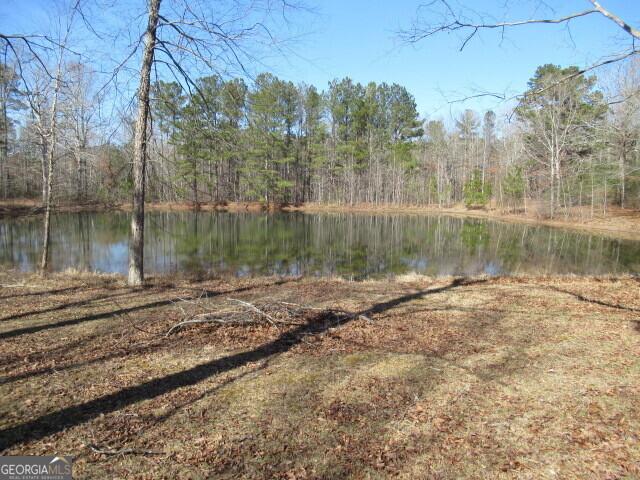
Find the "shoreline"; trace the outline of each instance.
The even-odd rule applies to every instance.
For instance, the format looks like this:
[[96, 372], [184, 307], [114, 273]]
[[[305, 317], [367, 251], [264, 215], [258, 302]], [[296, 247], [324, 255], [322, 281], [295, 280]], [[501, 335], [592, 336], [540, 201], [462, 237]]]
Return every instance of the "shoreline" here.
[[491, 210], [469, 209], [459, 206], [440, 208], [428, 206], [359, 206], [311, 204], [307, 204], [301, 207], [292, 209], [292, 211], [300, 211], [308, 213], [321, 213], [325, 212], [375, 214], [375, 213], [390, 214], [419, 215], [439, 215], [485, 219], [495, 221], [561, 228], [590, 232], [630, 240], [640, 240], [640, 212], [633, 210], [628, 210], [604, 217], [598, 216], [588, 220], [574, 219], [561, 220], [557, 219], [546, 219]]
[[[222, 203], [200, 203], [197, 211], [246, 212], [254, 213], [267, 212], [335, 213], [414, 215], [441, 215], [484, 219], [503, 222], [562, 228], [610, 236], [627, 240], [640, 240], [640, 211], [615, 208], [611, 208], [611, 213], [604, 215], [600, 214], [588, 219], [573, 218], [559, 219], [548, 219], [527, 215], [508, 213], [494, 209], [469, 209], [460, 205], [440, 208], [432, 206], [359, 204], [355, 205], [310, 203], [299, 205], [286, 204], [266, 206], [258, 202], [226, 202]], [[43, 214], [44, 208], [35, 200], [17, 200], [15, 201], [0, 201], [0, 217], [25, 217]], [[132, 206], [128, 203], [111, 204], [95, 203], [77, 205], [61, 205], [55, 207], [55, 211], [63, 213], [121, 211], [130, 211]], [[194, 204], [187, 202], [160, 203], [150, 202], [145, 205], [146, 211], [194, 211]]]

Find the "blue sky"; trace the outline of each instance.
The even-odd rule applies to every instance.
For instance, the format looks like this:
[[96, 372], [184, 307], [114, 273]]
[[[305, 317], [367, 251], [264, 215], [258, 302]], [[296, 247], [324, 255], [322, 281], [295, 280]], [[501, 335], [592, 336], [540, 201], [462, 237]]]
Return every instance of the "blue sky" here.
[[[410, 25], [421, 2], [412, 0], [306, 0], [317, 12], [300, 16], [295, 28], [305, 34], [288, 45], [292, 51], [286, 58], [272, 58], [266, 61], [276, 74], [288, 80], [313, 84], [323, 90], [331, 79], [349, 76], [359, 82], [394, 82], [405, 86], [416, 98], [420, 114], [426, 117], [445, 117], [466, 107], [479, 109], [501, 107], [495, 100], [485, 98], [451, 106], [448, 101], [475, 93], [479, 90], [512, 93], [522, 92], [537, 65], [546, 63], [587, 65], [608, 54], [620, 51], [628, 46], [628, 36], [605, 18], [595, 15], [573, 21], [569, 27], [540, 25], [520, 27], [509, 31], [501, 43], [499, 32], [482, 32], [462, 52], [458, 51], [461, 43], [460, 36], [453, 34], [441, 34], [411, 46], [402, 45], [395, 32]], [[451, 0], [451, 5], [457, 10], [461, 5], [502, 18], [516, 19], [557, 16], [590, 8], [588, 0], [570, 0], [546, 3], [562, 4], [554, 12], [543, 10], [534, 15], [535, 0]], [[0, 29], [5, 32], [30, 29], [29, 24], [46, 18], [44, 12], [52, 2], [44, 0], [4, 0], [0, 8]], [[636, 26], [640, 26], [640, 0], [602, 0], [603, 5]], [[130, 0], [125, 2], [130, 5], [141, 2]]]
[[[330, 78], [348, 76], [357, 81], [395, 82], [404, 85], [416, 98], [420, 113], [424, 115], [449, 117], [451, 108], [458, 110], [467, 106], [480, 109], [491, 107], [499, 108], [493, 99], [471, 101], [464, 105], [449, 105], [448, 100], [465, 97], [479, 90], [516, 93], [522, 91], [537, 66], [546, 63], [587, 65], [608, 54], [622, 50], [629, 44], [627, 35], [611, 22], [600, 16], [585, 17], [570, 24], [570, 31], [561, 26], [526, 26], [510, 30], [502, 43], [498, 32], [484, 32], [477, 37], [460, 53], [460, 36], [443, 34], [425, 40], [414, 46], [402, 45], [395, 32], [412, 23], [417, 6], [424, 2], [408, 0], [391, 1], [377, 0], [324, 0], [312, 28], [316, 31], [297, 46], [297, 51], [308, 61], [293, 59], [276, 67], [277, 73], [294, 81], [303, 81], [317, 85], [326, 85]], [[590, 8], [590, 3], [585, 0], [567, 0], [559, 3], [565, 4], [554, 13], [541, 11], [536, 17], [532, 8], [536, 2], [495, 0], [450, 2], [452, 6], [464, 4], [478, 11], [489, 12], [500, 18], [519, 19], [559, 15]], [[602, 4], [636, 26], [640, 25], [640, 0], [603, 0]]]

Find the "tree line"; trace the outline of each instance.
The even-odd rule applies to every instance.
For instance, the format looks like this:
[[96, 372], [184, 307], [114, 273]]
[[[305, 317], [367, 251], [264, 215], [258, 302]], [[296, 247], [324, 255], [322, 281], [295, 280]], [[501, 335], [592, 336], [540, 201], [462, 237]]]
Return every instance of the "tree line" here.
[[[351, 204], [453, 205], [463, 202], [469, 206], [493, 205], [512, 210], [531, 209], [544, 216], [568, 215], [585, 206], [590, 213], [604, 211], [610, 206], [637, 207], [640, 201], [638, 141], [640, 126], [637, 95], [640, 84], [637, 62], [630, 62], [616, 75], [611, 75], [607, 95], [594, 76], [579, 75], [577, 67], [541, 66], [536, 70], [516, 108], [499, 121], [494, 111], [463, 110], [452, 122], [420, 119], [413, 95], [399, 84], [361, 84], [347, 78], [333, 80], [324, 92], [311, 85], [297, 85], [268, 73], [259, 74], [249, 86], [243, 79], [224, 79], [216, 75], [198, 78], [189, 89], [177, 82], [157, 81], [150, 86], [150, 116], [147, 178], [147, 200], [165, 202], [200, 202], [258, 201], [267, 205], [312, 202]], [[56, 129], [58, 174], [53, 188], [59, 200], [119, 202], [129, 200], [133, 185], [131, 164], [133, 128], [121, 142], [105, 141], [96, 111], [100, 97], [89, 66], [71, 62], [65, 69], [55, 117], [45, 115], [52, 93], [45, 91], [23, 95], [15, 71], [7, 64], [1, 66], [2, 154], [0, 165], [2, 198], [47, 196], [47, 169], [52, 120]]]
[[[255, 48], [282, 51], [276, 32], [283, 25], [291, 26], [286, 12], [305, 9], [291, 1], [252, 0], [209, 3], [203, 0], [147, 0], [145, 8], [124, 21], [125, 30], [114, 29], [113, 21], [99, 26], [105, 15], [91, 3], [74, 0], [58, 18], [55, 34], [0, 34], [2, 54], [0, 81], [0, 196], [34, 196], [38, 185], [45, 209], [41, 271], [47, 270], [51, 211], [56, 198], [80, 201], [133, 198], [129, 248], [129, 286], [144, 283], [144, 200], [190, 199], [197, 209], [203, 195], [210, 201], [225, 202], [224, 197], [270, 203], [312, 201], [350, 203], [421, 203], [447, 205], [462, 201], [469, 207], [482, 207], [492, 201], [502, 208], [532, 210], [551, 217], [590, 205], [590, 211], [616, 203], [623, 207], [637, 203], [637, 79], [635, 61], [640, 31], [593, 0], [592, 9], [557, 18], [537, 19], [490, 24], [469, 20], [445, 1], [441, 24], [418, 17], [412, 29], [404, 33], [405, 42], [414, 43], [442, 32], [466, 32], [461, 50], [482, 30], [506, 29], [528, 24], [567, 24], [570, 20], [596, 15], [616, 24], [632, 41], [625, 51], [584, 68], [547, 65], [538, 68], [509, 117], [516, 121], [497, 125], [494, 112], [485, 112], [481, 121], [477, 113], [466, 109], [449, 129], [441, 120], [420, 121], [411, 95], [398, 85], [353, 84], [349, 79], [332, 82], [322, 94], [263, 74], [248, 89], [244, 82], [213, 74], [194, 81], [193, 71], [245, 71], [245, 61], [256, 62]], [[138, 38], [118, 53], [104, 85], [98, 89], [94, 84], [91, 58], [98, 52], [79, 52], [72, 47], [77, 17], [86, 35], [118, 45], [121, 38]], [[103, 94], [110, 83], [119, 97], [118, 78], [124, 71], [137, 87], [131, 103], [121, 106], [121, 119], [115, 127], [103, 124], [94, 113], [117, 99]], [[604, 66], [627, 64], [610, 96], [602, 95], [595, 77], [584, 75]], [[26, 120], [16, 129], [13, 113], [27, 109]], [[145, 19], [132, 37], [133, 19]], [[159, 116], [160, 126], [154, 126], [153, 115]], [[162, 84], [167, 77], [177, 81]]]

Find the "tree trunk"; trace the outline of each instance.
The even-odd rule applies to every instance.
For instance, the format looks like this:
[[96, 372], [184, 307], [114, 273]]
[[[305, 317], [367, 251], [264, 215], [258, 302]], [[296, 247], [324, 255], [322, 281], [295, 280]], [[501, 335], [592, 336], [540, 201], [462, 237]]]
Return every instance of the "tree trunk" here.
[[41, 159], [40, 157], [42, 180], [42, 189], [41, 193], [42, 199], [42, 205], [45, 206], [47, 201], [47, 155], [48, 143], [46, 137], [43, 132], [41, 136], [42, 141], [41, 150]]
[[2, 192], [2, 198], [5, 199], [8, 197], [8, 171], [7, 167], [8, 153], [8, 132], [9, 128], [6, 101], [3, 97], [2, 108], [2, 138], [0, 141], [0, 181]]
[[555, 160], [552, 153], [550, 164], [550, 202], [549, 206], [550, 218], [554, 219], [555, 207], [556, 203], [555, 194], [556, 191], [555, 186], [555, 180], [556, 176], [555, 169]]
[[619, 165], [620, 187], [620, 207], [623, 208], [625, 207], [625, 162], [626, 164], [624, 145], [623, 150], [619, 157]]
[[134, 139], [133, 176], [134, 186], [129, 251], [129, 266], [128, 285], [133, 286], [141, 285], [144, 280], [144, 216], [145, 178], [147, 147], [147, 130], [149, 111], [150, 74], [154, 58], [154, 51], [156, 43], [156, 32], [159, 16], [160, 0], [149, 0], [148, 7], [148, 24], [145, 36], [144, 49], [140, 74], [140, 82], [138, 92], [138, 111], [136, 122]]
[[194, 209], [198, 211], [199, 205], [198, 189], [197, 170], [197, 160], [194, 155], [192, 166], [193, 170], [192, 185], [193, 195]]
[[48, 175], [45, 199], [44, 235], [43, 236], [43, 247], [40, 267], [42, 274], [48, 269], [50, 235], [50, 225], [51, 203], [52, 176], [54, 156], [54, 149], [52, 145], [49, 149], [48, 158]]
[[86, 201], [87, 193], [86, 166], [86, 161], [84, 157], [85, 146], [77, 145], [74, 152], [76, 159], [77, 176], [76, 181], [77, 181], [76, 188], [76, 199], [78, 202], [82, 202]]
[[43, 236], [43, 247], [40, 268], [42, 274], [48, 269], [50, 236], [50, 220], [52, 204], [52, 186], [54, 159], [56, 138], [56, 129], [57, 105], [59, 94], [61, 79], [61, 68], [62, 60], [60, 60], [58, 66], [50, 115], [49, 132], [47, 146], [47, 175], [45, 201], [44, 233]]

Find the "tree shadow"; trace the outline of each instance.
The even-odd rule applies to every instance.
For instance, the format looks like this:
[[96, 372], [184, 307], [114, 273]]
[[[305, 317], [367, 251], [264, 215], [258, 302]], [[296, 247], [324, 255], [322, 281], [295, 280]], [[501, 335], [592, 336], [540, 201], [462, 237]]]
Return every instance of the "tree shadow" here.
[[[164, 306], [185, 300], [193, 300], [201, 298], [210, 298], [222, 295], [247, 291], [252, 289], [279, 285], [297, 280], [295, 279], [284, 279], [265, 285], [252, 285], [231, 290], [219, 291], [205, 290], [207, 289], [199, 290], [200, 295], [193, 295], [185, 297], [174, 297], [147, 303], [105, 312], [88, 315], [76, 318], [63, 320], [59, 322], [20, 328], [4, 332], [0, 332], [0, 339], [5, 339], [17, 337], [22, 335], [36, 333], [42, 331], [64, 327], [126, 314], [142, 310]], [[78, 306], [86, 304], [98, 299], [93, 299], [65, 305], [33, 313], [29, 313], [34, 314], [64, 309], [70, 306]], [[124, 295], [128, 295], [132, 292], [127, 292], [120, 295], [106, 296], [100, 299], [109, 299]], [[30, 314], [19, 314], [12, 318], [18, 318]]]
[[356, 315], [377, 314], [393, 308], [400, 305], [422, 297], [428, 294], [433, 294], [437, 293], [461, 286], [468, 286], [486, 282], [484, 279], [472, 280], [467, 280], [463, 278], [456, 278], [449, 285], [428, 290], [422, 290], [412, 294], [408, 294], [388, 301], [376, 304], [368, 309], [360, 312]]
[[0, 300], [11, 298], [15, 298], [32, 296], [47, 295], [56, 295], [62, 293], [68, 293], [74, 291], [81, 290], [85, 286], [75, 286], [73, 287], [69, 287], [57, 289], [48, 290], [33, 292], [15, 294], [0, 296]]
[[[154, 344], [143, 344], [130, 349], [122, 350], [97, 357], [78, 362], [69, 363], [64, 365], [58, 365], [40, 368], [36, 370], [32, 370], [17, 374], [0, 377], [0, 385], [3, 385], [38, 376], [62, 372], [73, 369], [86, 367], [95, 364], [132, 355], [148, 353], [161, 349], [164, 345]], [[88, 340], [84, 337], [78, 344]], [[62, 350], [66, 346], [62, 346], [55, 350]]]
[[[640, 308], [636, 308], [614, 303], [607, 302], [597, 299], [590, 298], [578, 293], [552, 286], [545, 287], [558, 292], [570, 295], [579, 300], [583, 302], [594, 304], [614, 309], [626, 311], [636, 313], [640, 313]], [[640, 320], [635, 319], [631, 321], [636, 331], [640, 332]]]
[[199, 401], [219, 391], [234, 382], [242, 379], [250, 375], [255, 374], [260, 371], [265, 370], [269, 365], [269, 358], [255, 368], [231, 377], [225, 380], [219, 384], [194, 396], [184, 400], [177, 404], [172, 406], [172, 408], [160, 415], [153, 418], [153, 423], [148, 427], [153, 427], [165, 422], [177, 414], [184, 409], [195, 404]]
[[88, 299], [65, 303], [51, 307], [11, 315], [4, 317], [0, 317], [1, 322], [16, 320], [21, 318], [68, 309], [69, 308], [84, 306], [96, 301], [121, 297], [133, 294], [135, 292], [123, 292], [113, 295], [101, 295]]
[[0, 452], [22, 442], [38, 440], [50, 435], [81, 424], [100, 416], [142, 401], [152, 399], [180, 388], [194, 385], [211, 377], [237, 368], [249, 363], [257, 362], [279, 353], [284, 353], [303, 340], [305, 336], [322, 333], [339, 323], [347, 323], [363, 315], [371, 315], [383, 312], [424, 296], [439, 293], [464, 285], [471, 285], [484, 282], [484, 280], [469, 281], [459, 278], [447, 285], [432, 289], [423, 290], [386, 301], [350, 315], [346, 319], [336, 316], [331, 312], [321, 312], [312, 315], [306, 323], [283, 333], [272, 341], [251, 350], [242, 352], [218, 359], [178, 372], [123, 389], [117, 392], [99, 397], [81, 404], [71, 406], [46, 414], [22, 424], [0, 430]]
[[633, 312], [640, 312], [640, 308], [636, 308], [614, 303], [610, 303], [600, 300], [586, 297], [581, 294], [553, 286], [547, 286], [545, 287], [558, 292], [570, 295], [579, 300], [585, 302], [595, 304], [606, 307], [622, 310]]
[[[105, 335], [100, 332], [89, 335], [80, 337], [76, 340], [69, 342], [65, 342], [33, 352], [28, 353], [25, 360], [24, 351], [20, 350], [15, 351], [5, 356], [0, 356], [0, 362], [4, 371], [8, 371], [12, 368], [26, 361], [32, 364], [39, 364], [49, 359], [57, 361], [61, 355], [78, 353], [75, 350], [84, 346]], [[24, 374], [19, 374], [0, 378], [0, 384], [8, 383], [14, 379], [27, 378], [37, 371], [33, 370], [29, 372], [25, 372], [26, 376], [21, 376]], [[52, 373], [60, 370], [57, 368], [43, 368], [36, 370], [41, 373]]]

